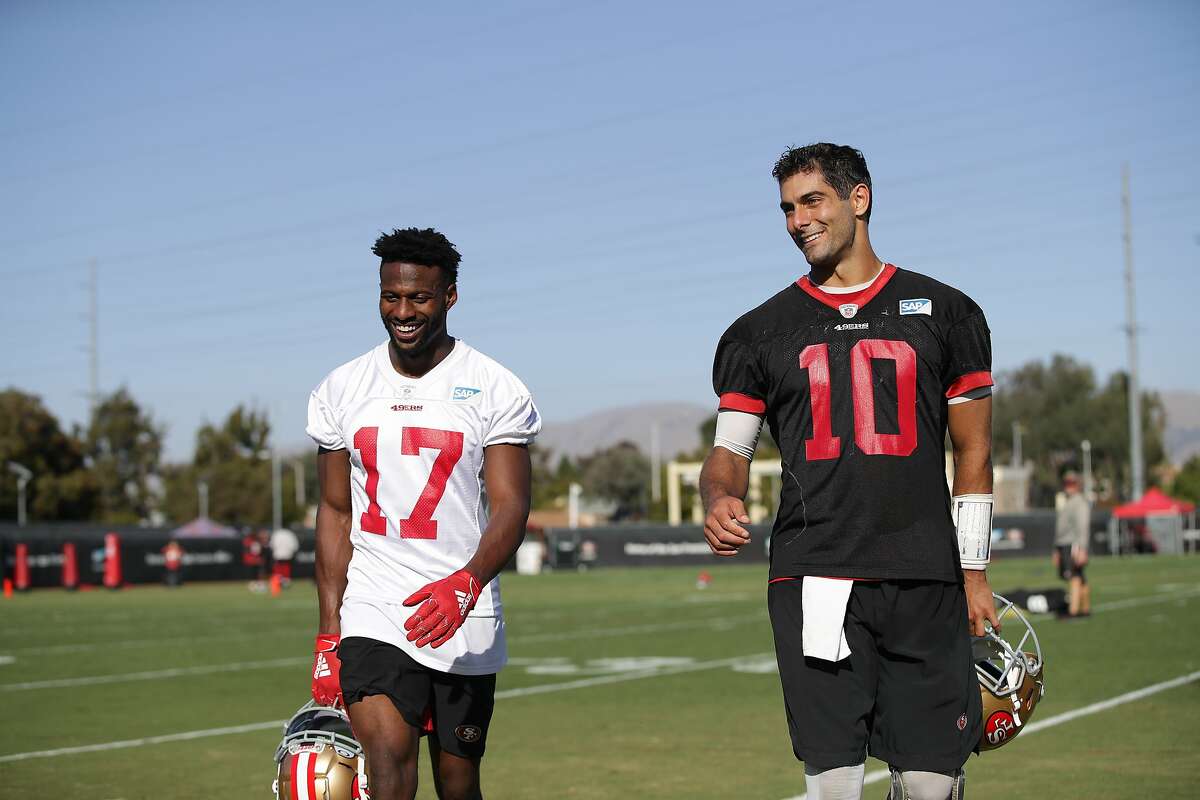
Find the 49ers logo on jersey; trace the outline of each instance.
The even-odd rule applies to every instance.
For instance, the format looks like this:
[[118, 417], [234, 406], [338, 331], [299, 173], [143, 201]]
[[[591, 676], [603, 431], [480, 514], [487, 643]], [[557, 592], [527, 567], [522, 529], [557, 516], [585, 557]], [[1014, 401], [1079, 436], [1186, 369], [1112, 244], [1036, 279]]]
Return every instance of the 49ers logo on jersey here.
[[1012, 714], [1006, 711], [998, 711], [990, 715], [985, 725], [985, 735], [989, 743], [993, 745], [999, 745], [1016, 734], [1016, 726]]

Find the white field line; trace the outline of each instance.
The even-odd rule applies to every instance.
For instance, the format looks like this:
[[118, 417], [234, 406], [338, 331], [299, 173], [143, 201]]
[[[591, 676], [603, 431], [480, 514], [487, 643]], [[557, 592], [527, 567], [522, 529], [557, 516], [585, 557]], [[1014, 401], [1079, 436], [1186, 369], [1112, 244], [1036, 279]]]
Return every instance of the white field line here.
[[668, 623], [657, 623], [609, 628], [584, 629], [568, 632], [510, 636], [509, 642], [524, 644], [528, 643], [555, 642], [576, 639], [587, 639], [596, 637], [617, 636], [644, 633], [654, 633], [712, 627], [753, 621], [766, 618], [766, 610], [762, 609], [752, 614], [724, 617], [710, 617], [698, 620], [691, 620]]
[[[137, 747], [209, 737], [252, 732], [273, 728], [282, 729], [288, 720], [276, 720], [236, 726], [192, 731], [165, 735], [46, 750], [0, 755], [0, 763], [4, 763]], [[507, 699], [570, 690], [639, 679], [659, 677], [682, 673], [721, 668], [745, 659], [762, 658], [769, 654], [760, 653], [750, 655], [655, 669], [635, 670], [618, 674], [507, 690], [496, 693], [496, 699]]]
[[5, 684], [0, 684], [0, 692], [9, 692], [103, 684], [160, 679], [238, 671], [250, 669], [275, 668], [305, 664], [311, 661], [310, 657], [291, 657], [277, 659], [180, 668], [117, 674], [100, 675]]
[[1128, 599], [1097, 604], [1093, 611], [1107, 611], [1167, 602], [1185, 599], [1200, 595], [1200, 587], [1189, 591], [1166, 593], [1159, 595], [1136, 597]]
[[[98, 642], [46, 645], [4, 649], [3, 655], [17, 655], [22, 654], [35, 655], [89, 652], [100, 650], [151, 647], [166, 643], [224, 642], [251, 639], [256, 640], [271, 636], [294, 637], [294, 632], [274, 630], [266, 632], [180, 636], [154, 638], [150, 637]], [[620, 610], [624, 608], [654, 608], [683, 607], [690, 608], [727, 601], [735, 603], [746, 603], [747, 593], [712, 595], [702, 601], [687, 599], [680, 601], [661, 602], [642, 606], [626, 605], [618, 607], [608, 606], [606, 610]], [[567, 612], [533, 614], [518, 613], [514, 616], [523, 622], [567, 617]], [[16, 634], [18, 629], [0, 627], [0, 635], [9, 638]], [[555, 634], [538, 634], [537, 636], [555, 636]], [[521, 637], [521, 641], [528, 641], [528, 637]], [[599, 628], [594, 630], [602, 631], [610, 629]], [[578, 638], [573, 634], [568, 638]]]
[[496, 693], [496, 699], [513, 698], [621, 682], [643, 678], [656, 677], [713, 669], [729, 666], [748, 659], [762, 659], [774, 653], [759, 653], [746, 656], [740, 656], [710, 661], [655, 668], [649, 668], [558, 683], [537, 685], [506, 690]]
[[[312, 657], [304, 656], [258, 661], [114, 674], [0, 684], [0, 692], [22, 691], [53, 688], [62, 688], [170, 678], [226, 672], [249, 669], [291, 666], [309, 662]], [[620, 627], [512, 637], [511, 641], [516, 643], [547, 642], [654, 633], [712, 627], [754, 621], [765, 616], [765, 610], [754, 614], [729, 617], [713, 617], [702, 620]]]
[[[1200, 680], [1200, 670], [1169, 680], [1155, 684], [1066, 712], [1040, 721], [1031, 723], [1024, 728], [1022, 735], [1027, 737], [1038, 731], [1046, 729], [1109, 709]], [[890, 770], [882, 769], [867, 774], [864, 779], [864, 785], [879, 782], [890, 779]], [[789, 800], [808, 800], [806, 793], [786, 799]]]
[[[295, 633], [284, 631], [254, 633], [113, 640], [96, 643], [63, 644], [6, 649], [3, 655], [25, 654], [35, 655], [89, 652], [105, 649], [119, 649], [156, 646], [167, 643], [194, 643], [210, 641], [223, 642], [243, 640], [258, 640], [269, 636], [292, 637]], [[1156, 594], [1097, 604], [1093, 610], [1099, 612], [1166, 602], [1200, 595], [1200, 588], [1188, 591]], [[675, 629], [672, 625], [703, 627], [708, 624], [720, 624], [752, 620], [752, 615], [738, 617], [716, 618], [692, 623], [672, 623], [656, 629], [652, 626], [632, 626], [625, 628], [595, 628], [591, 633], [602, 636], [642, 632], [656, 632]], [[510, 641], [527, 642], [558, 641], [587, 637], [587, 633], [580, 631], [568, 634], [533, 634], [526, 636], [513, 637]], [[720, 600], [743, 602], [747, 594], [720, 595]], [[669, 603], [664, 606], [694, 606], [703, 601], [687, 600], [683, 602]], [[531, 618], [521, 613], [517, 618], [523, 621]], [[662, 608], [664, 604], [658, 604], [654, 608]], [[555, 616], [566, 616], [564, 612]]]
[[200, 730], [135, 739], [122, 740], [83, 746], [69, 747], [4, 755], [0, 755], [0, 763], [22, 761], [37, 758], [46, 758], [137, 747], [155, 744], [190, 740], [208, 737], [244, 733], [274, 728], [281, 732], [288, 720], [277, 720], [229, 727]]

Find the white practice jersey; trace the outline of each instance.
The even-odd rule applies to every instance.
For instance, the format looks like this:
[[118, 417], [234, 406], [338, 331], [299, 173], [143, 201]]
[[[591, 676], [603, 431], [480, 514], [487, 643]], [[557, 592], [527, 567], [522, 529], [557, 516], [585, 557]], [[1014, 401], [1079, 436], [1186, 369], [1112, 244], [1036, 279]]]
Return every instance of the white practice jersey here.
[[[313, 392], [309, 400], [307, 433], [322, 449], [348, 449], [351, 463], [352, 537], [353, 549], [343, 607], [343, 636], [365, 635], [400, 646], [417, 661], [444, 671], [471, 673], [498, 670], [505, 660], [499, 578], [485, 586], [463, 629], [438, 649], [414, 647], [405, 637], [401, 622], [416, 609], [399, 609], [403, 600], [423, 586], [459, 570], [474, 556], [488, 517], [482, 474], [485, 447], [496, 444], [530, 445], [541, 428], [541, 419], [527, 388], [506, 368], [457, 339], [450, 355], [421, 378], [408, 378], [392, 368], [387, 341], [330, 373]], [[349, 611], [371, 605], [381, 613], [363, 615], [364, 631], [357, 631]], [[400, 623], [393, 636], [377, 621], [387, 618]], [[468, 629], [497, 630], [501, 635], [467, 636]]]

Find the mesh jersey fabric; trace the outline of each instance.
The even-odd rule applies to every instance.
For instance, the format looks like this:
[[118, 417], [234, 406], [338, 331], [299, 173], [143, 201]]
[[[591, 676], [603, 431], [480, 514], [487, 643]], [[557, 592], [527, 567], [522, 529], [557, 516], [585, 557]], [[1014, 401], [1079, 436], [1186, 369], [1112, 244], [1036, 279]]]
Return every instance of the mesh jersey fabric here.
[[[463, 567], [475, 553], [487, 521], [486, 496], [482, 473], [485, 447], [496, 444], [531, 444], [542, 426], [540, 415], [527, 388], [511, 371], [457, 339], [449, 356], [422, 377], [413, 379], [396, 372], [391, 363], [386, 342], [332, 371], [310, 395], [307, 433], [321, 448], [349, 450], [351, 468], [351, 538], [353, 553], [348, 569], [345, 599], [383, 606], [399, 604], [418, 589]], [[483, 587], [471, 617], [502, 617], [499, 577]], [[454, 658], [449, 643], [435, 651], [425, 647], [419, 655], [439, 661]]]
[[959, 581], [960, 575], [944, 465], [948, 398], [992, 383], [990, 334], [982, 309], [964, 293], [926, 276], [888, 264], [869, 287], [853, 294], [826, 294], [803, 278], [735, 321], [720, 339], [714, 361], [714, 386], [722, 408], [763, 414], [782, 455], [782, 489], [771, 541], [771, 577], [815, 576]]

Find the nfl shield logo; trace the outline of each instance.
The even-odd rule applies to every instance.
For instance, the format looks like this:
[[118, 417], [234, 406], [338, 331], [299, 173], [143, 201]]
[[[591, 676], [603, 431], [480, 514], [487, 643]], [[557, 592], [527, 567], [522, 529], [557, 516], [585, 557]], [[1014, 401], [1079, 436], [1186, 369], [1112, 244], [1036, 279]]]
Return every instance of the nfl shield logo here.
[[843, 317], [848, 319], [854, 317], [856, 314], [858, 309], [858, 305], [850, 303], [839, 305], [839, 310]]

